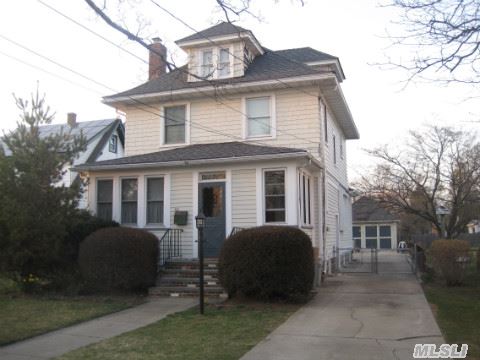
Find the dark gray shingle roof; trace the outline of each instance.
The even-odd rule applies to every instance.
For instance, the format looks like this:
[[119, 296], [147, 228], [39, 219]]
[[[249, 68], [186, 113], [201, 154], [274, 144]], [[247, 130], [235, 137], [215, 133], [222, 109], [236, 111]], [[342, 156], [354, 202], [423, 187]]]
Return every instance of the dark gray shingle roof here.
[[295, 61], [304, 63], [308, 62], [312, 62], [328, 60], [338, 60], [338, 58], [329, 54], [316, 50], [310, 47], [302, 47], [304, 48], [299, 48], [280, 50], [276, 51], [277, 54], [284, 56], [290, 59]]
[[209, 38], [220, 36], [235, 34], [240, 32], [251, 31], [238, 26], [237, 26], [227, 22], [222, 22], [218, 24], [207, 29], [203, 30], [191, 35], [176, 41], [176, 43], [195, 40], [203, 40]]
[[95, 169], [96, 167], [129, 165], [152, 164], [167, 165], [172, 162], [219, 159], [231, 159], [254, 156], [271, 155], [273, 156], [281, 154], [298, 154], [303, 153], [307, 154], [306, 150], [283, 147], [276, 147], [256, 145], [239, 142], [228, 142], [224, 143], [200, 144], [186, 146], [178, 148], [165, 150], [157, 152], [138, 155], [78, 165], [77, 168], [84, 168]]
[[[284, 56], [279, 55], [277, 51], [266, 50], [264, 54], [256, 57], [248, 67], [244, 76], [240, 77], [219, 80], [215, 80], [215, 84], [231, 84], [244, 83], [256, 81], [273, 80], [292, 77], [319, 74], [319, 71], [309, 66], [290, 59]], [[186, 73], [187, 67], [185, 66], [180, 69], [176, 69], [157, 78], [127, 91], [113, 95], [105, 97], [107, 101], [112, 98], [146, 94], [160, 92], [208, 86], [212, 83], [208, 81], [200, 81], [188, 82]]]
[[353, 222], [372, 221], [391, 221], [398, 220], [398, 217], [396, 217], [386, 209], [376, 200], [370, 197], [362, 197], [353, 203], [352, 208]]

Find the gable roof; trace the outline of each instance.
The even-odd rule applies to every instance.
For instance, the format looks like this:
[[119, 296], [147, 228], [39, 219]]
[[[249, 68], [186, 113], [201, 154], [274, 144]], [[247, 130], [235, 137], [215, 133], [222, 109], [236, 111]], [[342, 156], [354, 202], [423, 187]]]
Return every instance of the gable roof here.
[[[265, 53], [256, 57], [249, 65], [244, 75], [245, 76], [232, 78], [214, 80], [215, 84], [221, 85], [245, 83], [258, 81], [284, 79], [285, 78], [321, 74], [322, 72], [302, 63], [295, 61], [283, 56], [279, 55], [278, 52], [265, 49]], [[187, 89], [193, 89], [208, 86], [213, 82], [207, 80], [203, 81], [187, 81], [187, 67], [186, 65], [129, 90], [109, 96], [104, 97], [105, 103], [120, 97], [126, 97], [168, 91]]]
[[400, 220], [396, 217], [384, 207], [376, 200], [370, 197], [364, 196], [357, 200], [353, 203], [352, 208], [353, 222], [364, 222], [387, 221], [395, 221]]
[[226, 142], [222, 143], [216, 143], [189, 145], [182, 147], [157, 152], [138, 155], [96, 162], [91, 162], [76, 166], [73, 170], [95, 170], [119, 168], [133, 166], [139, 167], [143, 166], [154, 165], [157, 167], [166, 166], [185, 165], [192, 162], [205, 163], [205, 160], [221, 160], [226, 162], [234, 160], [249, 159], [253, 157], [262, 157], [272, 159], [278, 157], [290, 157], [308, 156], [308, 152], [303, 149], [257, 145], [240, 142]]
[[338, 57], [319, 51], [310, 47], [304, 47], [300, 48], [297, 48], [281, 50], [276, 51], [277, 54], [284, 56], [290, 59], [295, 61], [304, 63], [331, 60], [338, 60]]
[[176, 43], [179, 43], [196, 40], [203, 40], [209, 38], [227, 35], [237, 34], [241, 32], [252, 32], [249, 30], [241, 27], [228, 22], [220, 22], [220, 23], [204, 30], [195, 33], [189, 36], [183, 38], [176, 41]]

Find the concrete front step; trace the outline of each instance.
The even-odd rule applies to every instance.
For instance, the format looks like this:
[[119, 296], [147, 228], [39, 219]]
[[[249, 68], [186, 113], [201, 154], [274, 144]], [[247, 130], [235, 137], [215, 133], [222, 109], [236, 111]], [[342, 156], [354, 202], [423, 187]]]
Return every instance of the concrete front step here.
[[[189, 278], [167, 277], [161, 277], [157, 282], [156, 286], [174, 286], [195, 287], [199, 287], [199, 279]], [[219, 279], [211, 279], [209, 278], [204, 280], [204, 284], [205, 288], [216, 287], [220, 286]]]
[[[199, 269], [165, 269], [160, 272], [159, 276], [176, 276], [180, 277], [197, 278], [199, 277]], [[219, 270], [213, 269], [204, 269], [204, 276], [217, 277], [218, 271]]]
[[[200, 268], [199, 263], [197, 262], [167, 262], [165, 265], [165, 269], [193, 269], [195, 270]], [[213, 262], [209, 263], [204, 263], [204, 270], [207, 270], [212, 269], [217, 270], [218, 268], [218, 264]]]

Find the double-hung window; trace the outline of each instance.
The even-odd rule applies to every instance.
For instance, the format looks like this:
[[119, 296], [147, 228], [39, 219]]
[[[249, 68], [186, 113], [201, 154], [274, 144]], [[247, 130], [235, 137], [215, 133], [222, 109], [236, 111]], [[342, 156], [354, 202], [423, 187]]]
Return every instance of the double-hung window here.
[[137, 217], [138, 195], [138, 183], [137, 179], [122, 179], [121, 184], [121, 224], [137, 224]]
[[118, 136], [116, 135], [112, 135], [109, 140], [109, 151], [113, 153], [117, 153], [118, 140]]
[[230, 52], [228, 48], [220, 48], [219, 52], [218, 63], [218, 76], [221, 77], [228, 77], [230, 74]]
[[110, 180], [97, 180], [97, 216], [102, 219], [107, 220], [107, 221], [112, 220], [112, 210], [113, 188], [113, 180], [109, 179]]
[[178, 106], [164, 107], [164, 144], [178, 144], [185, 143], [186, 139], [186, 105], [182, 105]]
[[284, 223], [286, 219], [285, 178], [285, 170], [269, 170], [264, 172], [264, 182], [265, 204], [265, 223]]
[[147, 178], [147, 199], [146, 197], [147, 205], [147, 224], [164, 224], [164, 178]]
[[212, 77], [214, 68], [213, 63], [213, 51], [211, 50], [203, 50], [201, 54], [201, 76], [207, 78]]
[[311, 177], [304, 173], [299, 173], [299, 183], [300, 205], [302, 225], [307, 226], [311, 226], [312, 222], [312, 182]]
[[246, 125], [247, 137], [252, 137], [271, 136], [271, 101], [270, 97], [258, 97], [256, 98], [247, 98], [246, 101], [247, 123]]

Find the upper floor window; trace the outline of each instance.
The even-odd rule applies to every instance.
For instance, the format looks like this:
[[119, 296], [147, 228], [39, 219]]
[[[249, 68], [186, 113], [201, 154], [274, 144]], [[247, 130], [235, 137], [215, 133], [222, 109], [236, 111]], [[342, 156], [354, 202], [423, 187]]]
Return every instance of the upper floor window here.
[[324, 130], [325, 142], [328, 143], [328, 116], [327, 107], [325, 103], [323, 103], [323, 112]]
[[138, 195], [138, 188], [137, 179], [122, 179], [121, 184], [121, 224], [137, 224], [137, 217]]
[[100, 218], [106, 220], [112, 220], [112, 212], [113, 190], [113, 180], [110, 179], [106, 180], [97, 180], [97, 208], [96, 215]]
[[246, 126], [247, 133], [247, 137], [252, 137], [267, 136], [271, 135], [271, 120], [270, 101], [270, 97], [259, 97], [257, 98], [247, 98], [246, 101], [247, 123]]
[[109, 144], [109, 151], [113, 153], [117, 153], [118, 140], [118, 136], [117, 135], [113, 135], [110, 137]]
[[221, 48], [219, 52], [218, 71], [218, 76], [221, 77], [228, 77], [230, 74], [230, 52], [228, 48]]
[[336, 144], [336, 137], [337, 136], [333, 135], [333, 161], [335, 165], [337, 163], [337, 159]]
[[264, 172], [264, 185], [265, 207], [265, 223], [284, 223], [286, 219], [285, 188], [285, 170], [268, 170]]
[[201, 76], [204, 77], [209, 77], [213, 75], [214, 66], [213, 65], [213, 51], [211, 50], [205, 50], [202, 52], [201, 61]]
[[164, 107], [164, 144], [178, 144], [185, 143], [186, 137], [186, 105], [181, 105], [179, 106]]
[[342, 137], [340, 140], [339, 148], [340, 154], [340, 158], [343, 159], [344, 159], [344, 140]]

